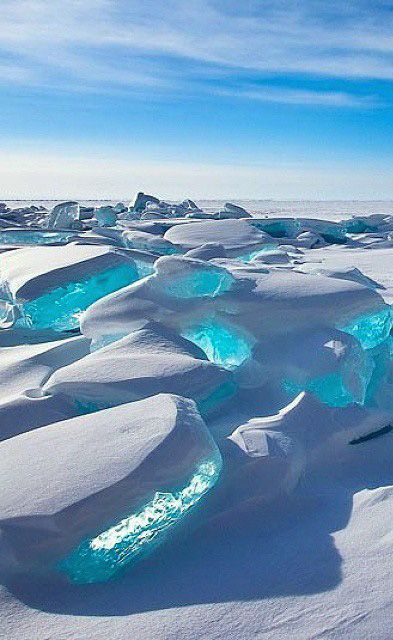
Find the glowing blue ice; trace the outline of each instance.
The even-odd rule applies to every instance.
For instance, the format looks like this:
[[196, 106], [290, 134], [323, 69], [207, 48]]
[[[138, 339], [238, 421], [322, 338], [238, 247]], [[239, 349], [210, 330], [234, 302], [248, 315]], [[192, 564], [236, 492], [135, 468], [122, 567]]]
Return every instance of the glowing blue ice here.
[[386, 340], [389, 336], [392, 326], [392, 316], [390, 306], [383, 309], [373, 314], [360, 316], [356, 318], [347, 325], [338, 327], [341, 330], [355, 337], [360, 343], [363, 349], [372, 349]]
[[139, 278], [140, 279], [147, 276], [152, 274], [154, 271], [154, 266], [152, 263], [141, 261], [143, 260], [135, 260], [135, 262]]
[[236, 328], [221, 324], [213, 319], [207, 319], [182, 331], [181, 335], [195, 344], [203, 350], [210, 361], [230, 370], [234, 369], [240, 365], [250, 357], [252, 348], [250, 343]]
[[131, 264], [109, 269], [76, 282], [71, 282], [55, 289], [31, 301], [25, 302], [21, 307], [22, 318], [17, 322], [21, 325], [41, 329], [50, 328], [57, 331], [71, 330], [79, 328], [79, 319], [81, 314], [93, 303], [102, 297], [134, 282], [140, 278], [137, 268]]
[[291, 380], [283, 380], [283, 387], [288, 394], [295, 398], [301, 391], [309, 391], [318, 397], [320, 401], [330, 406], [339, 407], [346, 406], [354, 402], [354, 398], [345, 385], [342, 376], [336, 372], [322, 377], [316, 378], [302, 385]]
[[186, 485], [179, 490], [167, 492], [157, 492], [140, 510], [94, 537], [84, 541], [67, 557], [58, 564], [58, 569], [66, 574], [71, 581], [78, 584], [83, 584], [107, 581], [121, 569], [136, 559], [146, 555], [166, 539], [169, 529], [180, 522], [185, 516], [217, 482], [221, 469], [221, 459], [218, 453], [215, 459], [201, 463]]
[[339, 370], [326, 375], [313, 378], [308, 380], [302, 384], [296, 381], [287, 379], [283, 383], [284, 388], [290, 395], [294, 397], [304, 390], [311, 392], [318, 397], [320, 401], [330, 406], [338, 407], [342, 407], [352, 403], [364, 405], [366, 401], [369, 386], [375, 372], [375, 360], [371, 351], [363, 350], [360, 344], [353, 345], [348, 355], [341, 364]]
[[298, 231], [299, 231], [300, 225], [297, 220], [289, 219], [261, 219], [255, 218], [250, 221], [251, 225], [275, 238], [288, 237], [295, 237]]

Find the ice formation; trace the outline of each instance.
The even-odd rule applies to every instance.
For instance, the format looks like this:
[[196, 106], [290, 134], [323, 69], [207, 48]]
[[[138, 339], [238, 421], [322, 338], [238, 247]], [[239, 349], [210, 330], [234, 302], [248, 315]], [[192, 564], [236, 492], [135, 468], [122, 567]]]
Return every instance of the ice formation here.
[[13, 246], [34, 245], [61, 244], [66, 244], [72, 239], [75, 234], [65, 231], [56, 231], [36, 229], [17, 229], [6, 229], [0, 232], [0, 245], [15, 245]]
[[106, 581], [136, 557], [146, 554], [163, 541], [168, 530], [179, 522], [189, 510], [193, 508], [216, 483], [220, 472], [221, 464], [218, 458], [201, 463], [187, 482], [182, 488], [172, 492], [156, 492], [153, 498], [148, 502], [136, 513], [122, 520], [105, 531], [92, 538], [82, 542], [80, 546], [58, 565], [59, 570], [64, 572], [70, 577], [72, 581], [79, 584]]
[[[106, 248], [85, 245], [70, 244], [64, 247], [35, 248], [31, 250], [9, 253], [2, 258], [0, 269], [0, 294], [7, 303], [13, 305], [15, 324], [40, 329], [50, 328], [60, 332], [79, 328], [79, 317], [86, 308], [98, 299], [139, 279], [138, 269], [134, 261], [124, 254]], [[29, 269], [24, 268], [24, 260], [28, 255]]]
[[[114, 636], [119, 638], [165, 636], [177, 609], [198, 617], [202, 607], [218, 638], [229, 637], [304, 637], [304, 615], [314, 620], [315, 636], [338, 638], [352, 628], [348, 638], [369, 637], [366, 622], [374, 602], [362, 587], [389, 566], [391, 551], [391, 469], [393, 410], [393, 282], [391, 275], [393, 216], [384, 213], [333, 221], [308, 217], [255, 216], [236, 204], [224, 203], [213, 212], [190, 200], [174, 203], [140, 192], [130, 205], [64, 202], [48, 213], [41, 207], [12, 208], [0, 202], [0, 473], [2, 489], [0, 504], [0, 575], [12, 604], [20, 594], [30, 630], [38, 618], [38, 637], [60, 637], [64, 619], [72, 637], [94, 637]], [[381, 610], [392, 605], [389, 587], [375, 596]], [[330, 605], [335, 635], [319, 619]], [[353, 625], [347, 616], [354, 604], [353, 593], [360, 593]], [[91, 620], [99, 614], [108, 626], [99, 632]], [[168, 618], [151, 622], [156, 605]], [[248, 621], [245, 627], [236, 625], [238, 615]], [[261, 611], [269, 611], [262, 630]], [[57, 620], [54, 631], [46, 618]], [[49, 596], [41, 586], [51, 584]]]
[[77, 202], [69, 201], [57, 205], [56, 204], [48, 218], [47, 224], [48, 228], [71, 229], [75, 229], [79, 228], [80, 210], [79, 204]]
[[[68, 571], [74, 581], [91, 582], [105, 580], [125, 564], [163, 538], [163, 533], [178, 522], [217, 481], [221, 467], [220, 454], [192, 400], [172, 395], [156, 395], [140, 401], [61, 422], [3, 441], [0, 446], [4, 463], [1, 470], [3, 498], [0, 511], [0, 526], [2, 541], [0, 556], [1, 573], [7, 574]], [[28, 474], [26, 466], [32, 447], [35, 452], [34, 460], [30, 458]], [[22, 468], [25, 474], [15, 479]], [[34, 479], [28, 480], [34, 470]]]
[[101, 206], [94, 211], [94, 215], [96, 219], [99, 226], [107, 227], [111, 227], [116, 225], [117, 219], [117, 212], [114, 207], [108, 206]]

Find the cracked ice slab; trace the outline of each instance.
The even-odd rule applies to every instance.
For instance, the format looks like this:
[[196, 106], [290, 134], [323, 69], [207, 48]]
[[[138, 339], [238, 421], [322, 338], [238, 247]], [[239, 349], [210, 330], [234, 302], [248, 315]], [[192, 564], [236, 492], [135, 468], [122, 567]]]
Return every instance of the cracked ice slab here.
[[95, 340], [105, 335], [127, 334], [139, 327], [148, 319], [179, 330], [184, 318], [190, 319], [195, 315], [200, 315], [217, 301], [224, 301], [235, 290], [239, 289], [239, 281], [226, 269], [214, 264], [197, 259], [182, 257], [166, 256], [158, 259], [155, 264], [155, 274], [124, 289], [99, 301], [85, 313], [81, 321], [82, 332]]
[[[2, 494], [3, 498], [0, 510], [0, 528], [2, 543], [0, 554], [0, 569], [4, 574], [15, 573], [44, 572], [51, 569], [86, 540], [92, 539], [136, 513], [153, 500], [157, 492], [177, 492], [187, 487], [202, 465], [211, 464], [215, 467], [214, 483], [218, 476], [221, 465], [221, 457], [193, 401], [173, 395], [160, 394], [143, 400], [57, 423], [0, 443], [1, 457], [4, 462], [1, 469]], [[116, 556], [111, 559], [113, 572], [117, 569]]]

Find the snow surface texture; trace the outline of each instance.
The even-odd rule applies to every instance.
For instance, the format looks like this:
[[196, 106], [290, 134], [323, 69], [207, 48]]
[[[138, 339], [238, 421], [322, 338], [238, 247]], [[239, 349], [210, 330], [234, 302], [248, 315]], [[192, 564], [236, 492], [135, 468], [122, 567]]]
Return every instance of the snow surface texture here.
[[392, 525], [393, 389], [392, 301], [393, 215], [380, 213], [325, 221], [321, 215], [255, 217], [238, 205], [223, 203], [213, 212], [190, 200], [172, 204], [140, 192], [131, 205], [108, 202], [86, 207], [75, 202], [58, 203], [49, 214], [41, 205], [14, 209], [0, 203], [0, 464], [1, 486], [0, 517], [1, 637], [27, 640], [147, 639], [288, 639], [335, 638], [391, 640], [393, 605], [390, 564], [393, 547]]

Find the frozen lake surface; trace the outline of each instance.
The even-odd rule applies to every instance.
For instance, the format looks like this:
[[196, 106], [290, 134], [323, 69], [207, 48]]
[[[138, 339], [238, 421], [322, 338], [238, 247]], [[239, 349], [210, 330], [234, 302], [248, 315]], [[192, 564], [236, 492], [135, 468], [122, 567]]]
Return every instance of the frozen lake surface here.
[[0, 208], [0, 636], [12, 640], [233, 640], [390, 639], [393, 622], [392, 531], [393, 493], [393, 202], [197, 201], [170, 203], [140, 193], [132, 205], [109, 201], [13, 201]]

